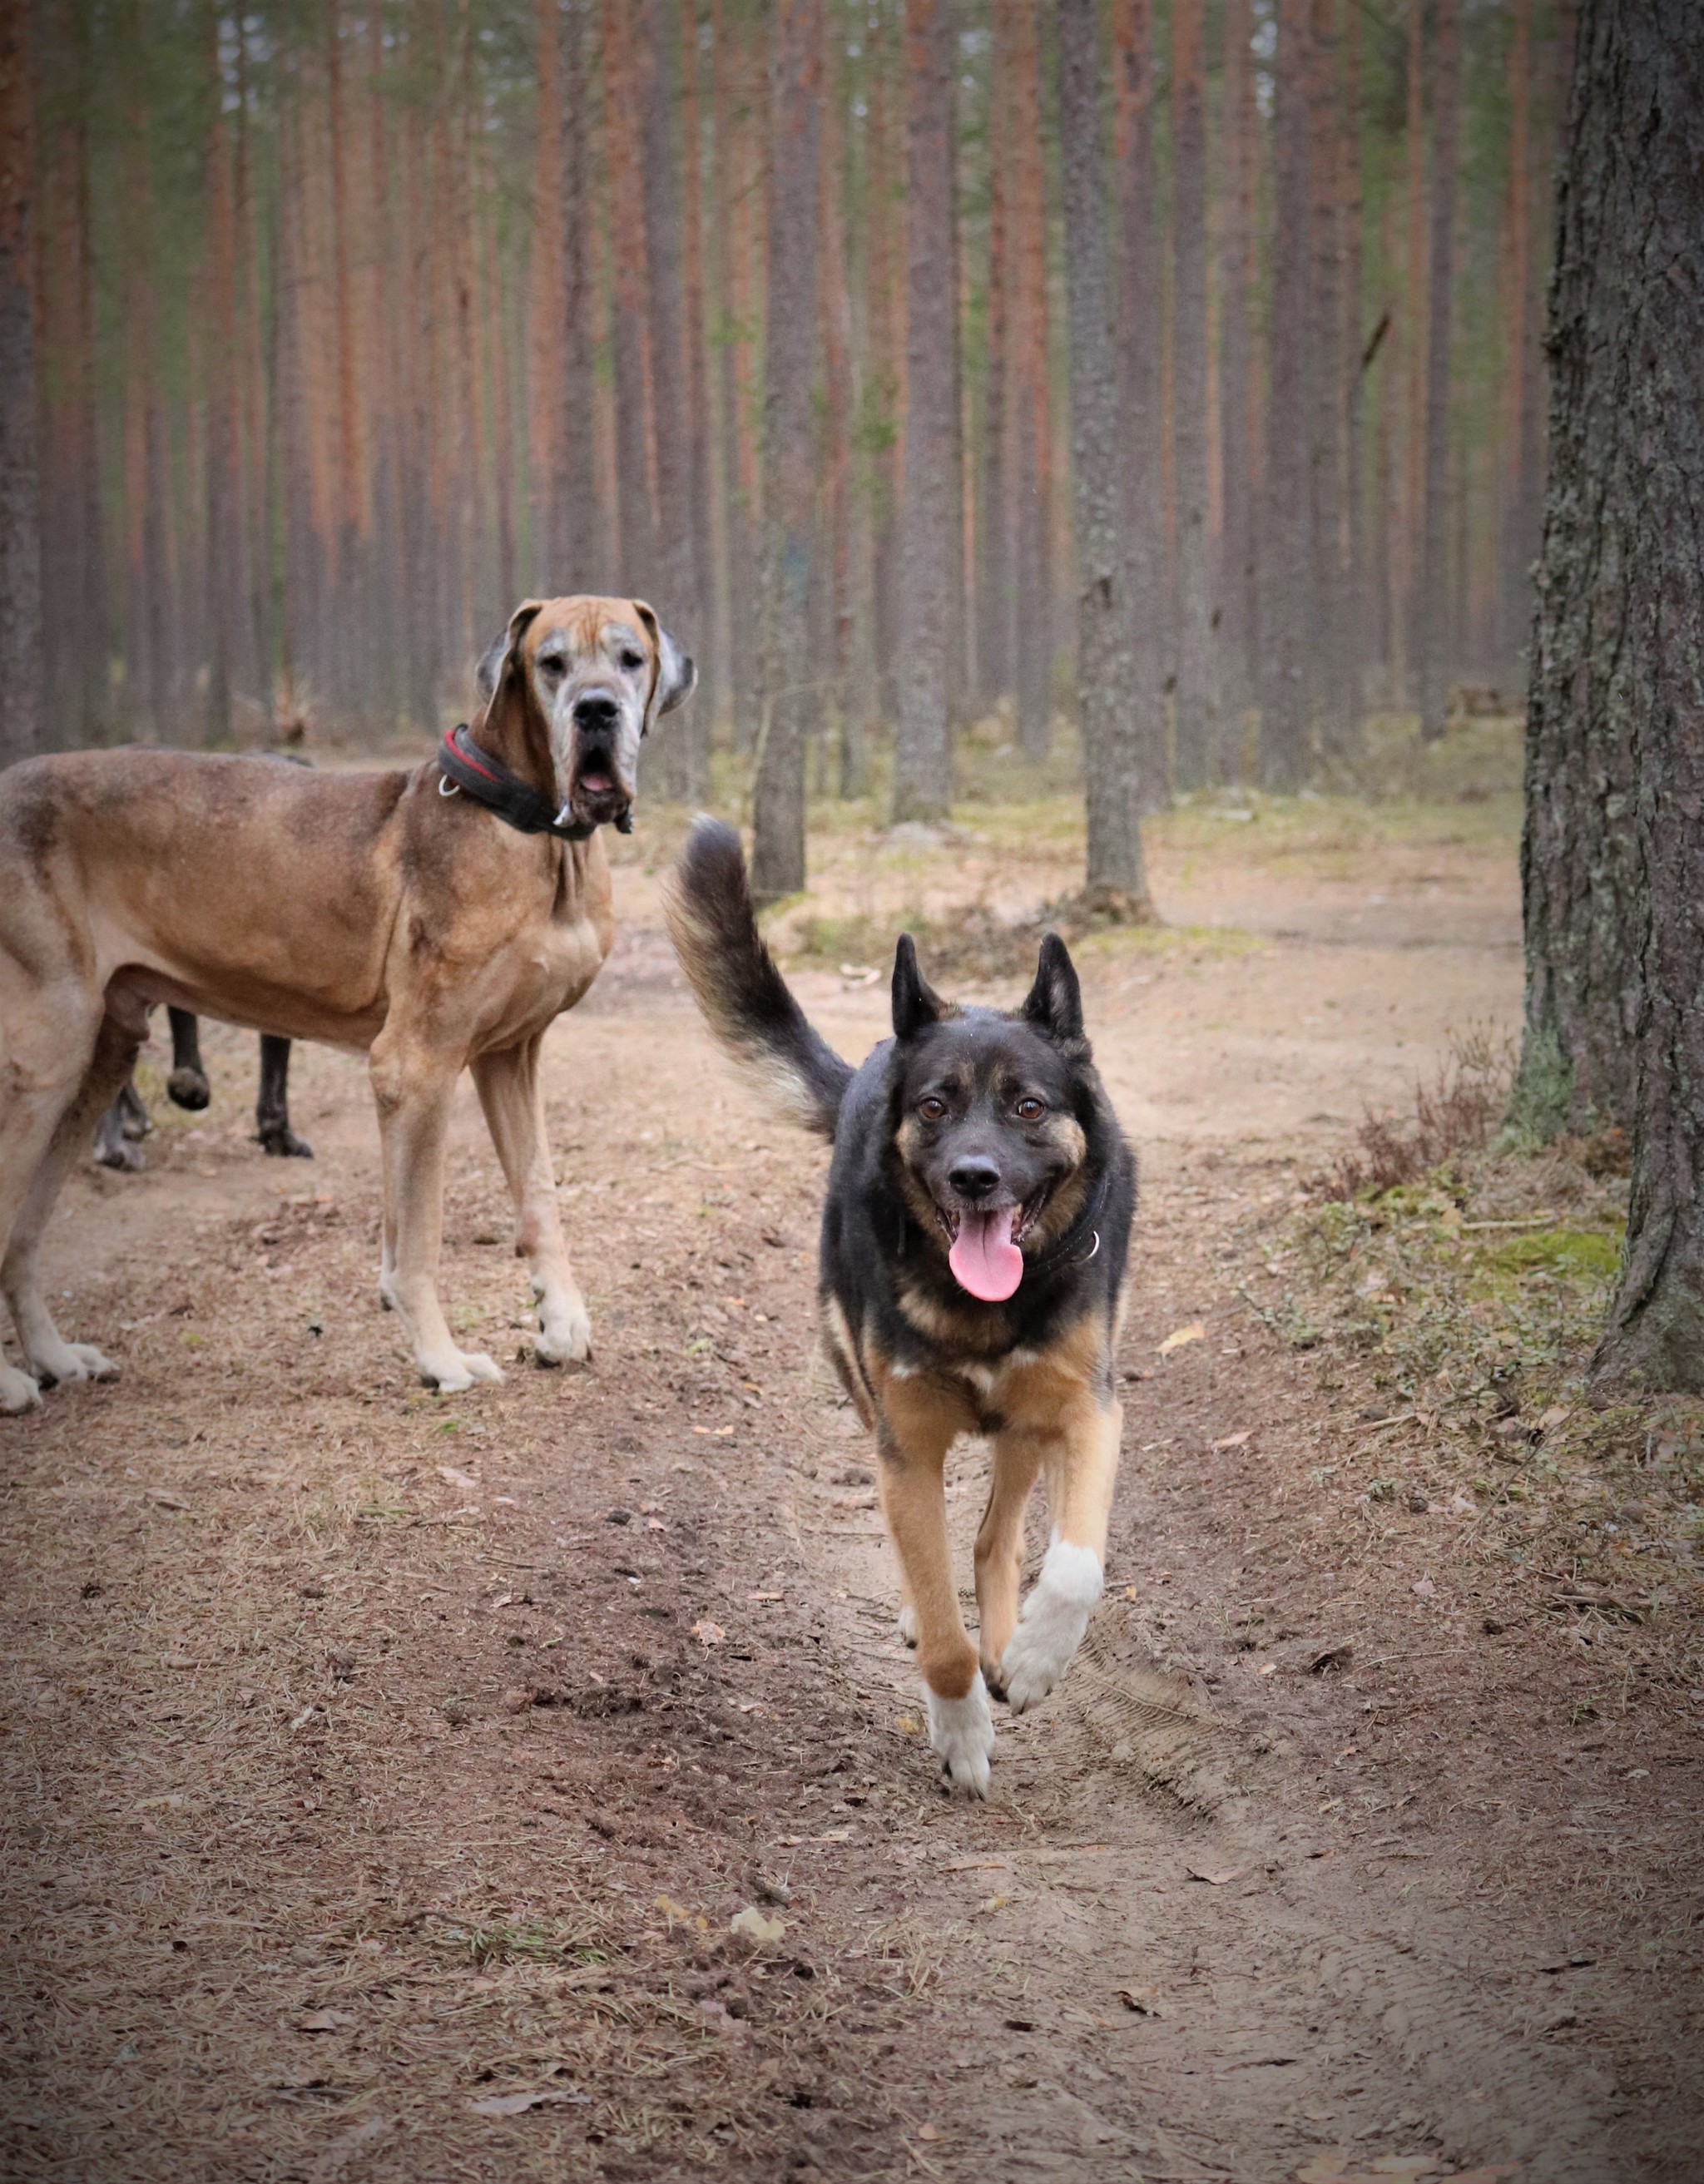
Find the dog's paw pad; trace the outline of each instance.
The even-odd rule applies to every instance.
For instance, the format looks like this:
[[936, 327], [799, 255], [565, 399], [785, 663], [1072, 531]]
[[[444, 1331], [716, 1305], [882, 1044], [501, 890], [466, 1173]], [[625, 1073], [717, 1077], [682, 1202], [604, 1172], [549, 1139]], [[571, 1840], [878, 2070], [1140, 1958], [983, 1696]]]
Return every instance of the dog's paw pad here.
[[986, 1686], [979, 1671], [969, 1691], [963, 1698], [948, 1699], [927, 1691], [931, 1747], [942, 1763], [942, 1771], [954, 1786], [982, 1798], [988, 1796], [995, 1734]]

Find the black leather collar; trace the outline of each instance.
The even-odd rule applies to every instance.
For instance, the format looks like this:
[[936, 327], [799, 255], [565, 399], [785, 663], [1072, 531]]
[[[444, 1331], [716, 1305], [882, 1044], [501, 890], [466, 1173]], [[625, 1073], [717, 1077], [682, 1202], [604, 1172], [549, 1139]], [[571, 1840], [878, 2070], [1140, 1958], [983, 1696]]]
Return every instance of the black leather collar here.
[[[1113, 1176], [1110, 1167], [1105, 1169], [1089, 1200], [1062, 1237], [1036, 1258], [1027, 1262], [1026, 1275], [1058, 1271], [1080, 1253], [1084, 1263], [1094, 1257], [1100, 1249], [1100, 1239], [1096, 1225], [1102, 1213]], [[1086, 1253], [1081, 1247], [1093, 1239]]]
[[505, 823], [524, 834], [546, 833], [570, 842], [585, 841], [596, 830], [594, 822], [565, 819], [566, 805], [559, 811], [549, 799], [515, 776], [482, 749], [466, 741], [469, 724], [462, 723], [442, 738], [437, 757], [443, 775], [454, 787], [488, 808]]

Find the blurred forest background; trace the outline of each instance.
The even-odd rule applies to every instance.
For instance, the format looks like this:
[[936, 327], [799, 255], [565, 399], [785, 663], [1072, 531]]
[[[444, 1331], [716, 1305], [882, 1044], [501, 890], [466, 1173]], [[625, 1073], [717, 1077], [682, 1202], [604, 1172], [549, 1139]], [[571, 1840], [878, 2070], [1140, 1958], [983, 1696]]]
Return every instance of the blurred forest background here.
[[[1036, 759], [1075, 714], [1082, 597], [1096, 577], [1073, 484], [1072, 377], [1108, 370], [1115, 476], [1083, 479], [1117, 515], [1121, 659], [1144, 809], [1216, 780], [1292, 788], [1355, 754], [1367, 714], [1519, 707], [1544, 479], [1543, 304], [1573, 11], [1551, 0], [288, 0], [236, 14], [205, 0], [42, 0], [31, 26], [47, 745], [136, 739], [220, 747], [313, 733], [381, 740], [466, 710], [470, 661], [524, 594], [590, 589], [649, 596], [699, 661], [704, 685], [648, 759], [649, 791], [702, 796], [712, 748], [737, 749], [821, 793], [863, 794], [876, 756], [900, 817], [944, 810], [955, 728], [1006, 707], [1012, 742]], [[1110, 345], [1072, 348], [1072, 251], [1094, 253]], [[1064, 148], [1098, 200], [1072, 230]]]

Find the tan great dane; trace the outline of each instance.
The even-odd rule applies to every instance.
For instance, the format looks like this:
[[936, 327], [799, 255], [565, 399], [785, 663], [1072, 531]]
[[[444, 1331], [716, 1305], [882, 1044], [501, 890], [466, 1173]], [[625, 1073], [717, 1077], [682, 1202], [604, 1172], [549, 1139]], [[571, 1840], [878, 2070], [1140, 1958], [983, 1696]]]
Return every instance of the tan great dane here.
[[129, 749], [32, 759], [6, 772], [0, 789], [0, 1279], [14, 1326], [23, 1369], [0, 1362], [0, 1409], [16, 1412], [38, 1401], [41, 1383], [109, 1377], [116, 1369], [97, 1349], [61, 1337], [38, 1286], [38, 1245], [65, 1172], [130, 1072], [153, 1006], [162, 1002], [275, 1034], [366, 1052], [381, 1132], [384, 1208], [380, 1293], [402, 1319], [422, 1380], [448, 1394], [503, 1376], [491, 1359], [454, 1343], [437, 1292], [447, 1128], [456, 1077], [470, 1066], [516, 1209], [515, 1251], [527, 1259], [538, 1316], [537, 1359], [557, 1365], [589, 1354], [590, 1324], [562, 1240], [546, 1137], [540, 1048], [545, 1030], [590, 987], [614, 940], [613, 896], [599, 826], [630, 827], [641, 737], [693, 688], [694, 668], [640, 600], [577, 597], [521, 604], [480, 667], [484, 705], [459, 744], [409, 772], [316, 773], [243, 758]]

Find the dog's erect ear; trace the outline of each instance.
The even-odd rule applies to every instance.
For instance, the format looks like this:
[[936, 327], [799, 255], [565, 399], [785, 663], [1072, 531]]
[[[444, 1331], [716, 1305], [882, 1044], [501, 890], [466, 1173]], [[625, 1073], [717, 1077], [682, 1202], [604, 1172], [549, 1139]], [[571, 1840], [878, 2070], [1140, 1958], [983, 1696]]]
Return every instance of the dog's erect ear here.
[[694, 660], [679, 647], [647, 602], [634, 600], [633, 605], [651, 641], [655, 665], [651, 694], [645, 712], [645, 727], [682, 703], [695, 688], [698, 678]]
[[480, 659], [476, 670], [476, 683], [479, 696], [488, 705], [497, 692], [506, 668], [512, 666], [518, 660], [518, 649], [527, 628], [541, 610], [544, 602], [530, 599], [523, 602], [514, 612], [504, 632], [490, 645]]
[[895, 1035], [901, 1041], [910, 1040], [931, 1024], [939, 1022], [945, 1013], [944, 1006], [922, 976], [910, 934], [901, 934], [897, 944], [892, 987], [893, 1022]]
[[1049, 933], [1042, 942], [1036, 979], [1019, 1012], [1023, 1020], [1032, 1024], [1063, 1049], [1080, 1049], [1085, 1045], [1081, 994], [1078, 975], [1064, 941], [1057, 933]]

